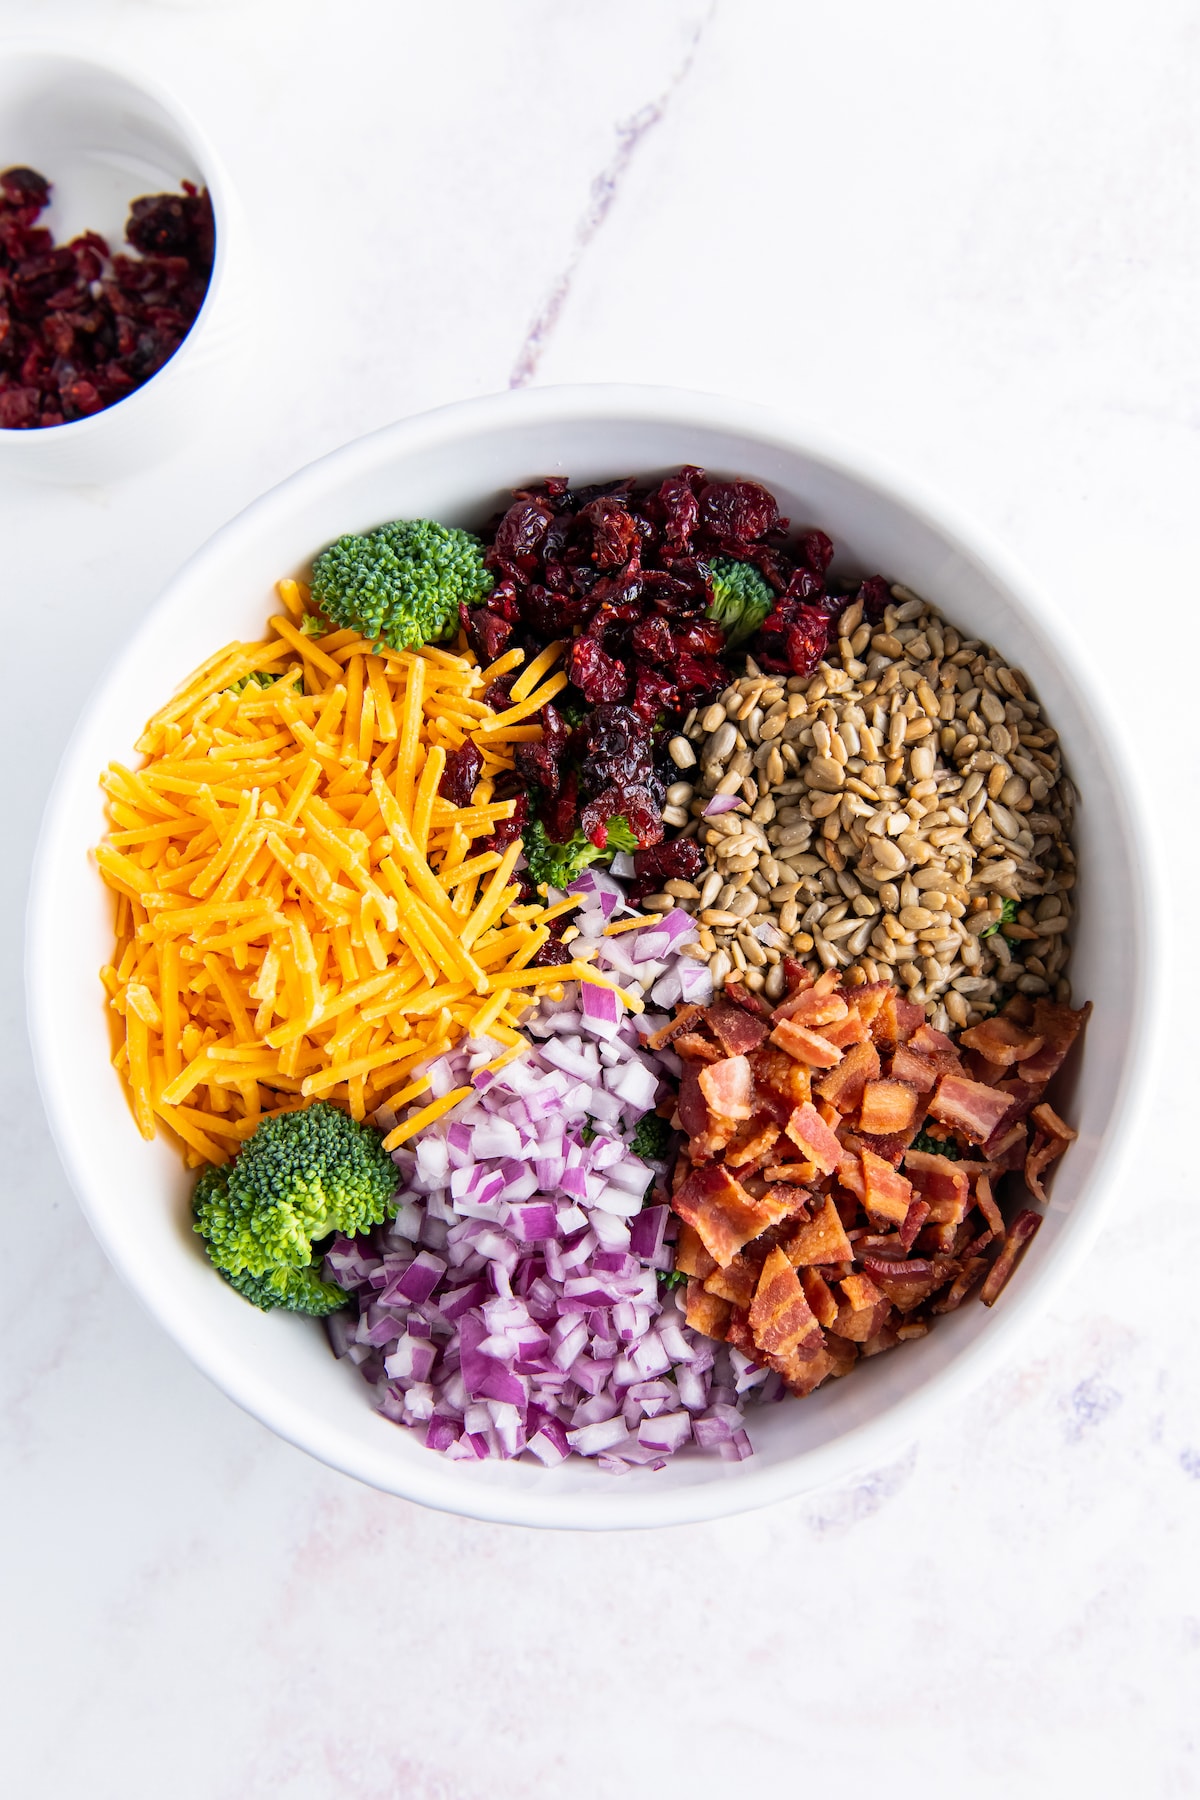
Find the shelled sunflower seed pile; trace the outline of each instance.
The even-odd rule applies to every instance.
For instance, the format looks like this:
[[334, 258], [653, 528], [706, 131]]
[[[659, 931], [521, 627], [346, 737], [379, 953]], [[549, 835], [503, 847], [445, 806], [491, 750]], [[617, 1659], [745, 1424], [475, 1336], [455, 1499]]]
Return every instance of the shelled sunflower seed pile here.
[[[810, 678], [767, 676], [748, 657], [747, 672], [710, 705], [690, 714], [669, 750], [681, 778], [669, 789], [665, 820], [702, 843], [710, 870], [695, 883], [673, 880], [648, 905], [680, 904], [697, 915], [700, 930], [693, 953], [707, 959], [717, 987], [731, 976], [775, 999], [783, 993], [782, 955], [789, 952], [817, 971], [838, 965], [850, 984], [898, 979], [939, 1030], [976, 1023], [1016, 993], [1069, 1000], [1066, 970], [1075, 860], [1069, 841], [1074, 794], [1062, 770], [1056, 733], [1044, 721], [1025, 678], [979, 640], [965, 639], [921, 599], [897, 585], [881, 622], [871, 625], [857, 602], [840, 615], [838, 647]], [[716, 795], [738, 796], [733, 810], [704, 816]]]

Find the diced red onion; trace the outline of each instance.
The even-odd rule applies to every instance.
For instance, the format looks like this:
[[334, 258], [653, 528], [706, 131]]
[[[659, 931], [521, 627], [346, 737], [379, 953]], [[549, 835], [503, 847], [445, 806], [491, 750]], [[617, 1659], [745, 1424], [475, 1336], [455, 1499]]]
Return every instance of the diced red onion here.
[[703, 809], [703, 817], [713, 817], [721, 815], [737, 808], [741, 803], [740, 796], [733, 794], [715, 794]]

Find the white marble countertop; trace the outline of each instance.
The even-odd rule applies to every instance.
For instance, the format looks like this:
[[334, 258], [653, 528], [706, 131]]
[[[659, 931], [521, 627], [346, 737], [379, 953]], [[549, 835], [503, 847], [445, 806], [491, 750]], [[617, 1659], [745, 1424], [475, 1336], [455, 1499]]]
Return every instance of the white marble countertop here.
[[19, 938], [29, 855], [56, 759], [95, 674], [181, 561], [238, 507], [315, 455], [394, 417], [512, 382], [627, 379], [705, 387], [767, 401], [907, 467], [1006, 539], [1053, 595], [1142, 759], [1182, 942], [1200, 865], [1191, 793], [1198, 759], [1186, 700], [1200, 549], [1200, 251], [1194, 203], [1200, 151], [1200, 36], [1189, 0], [1013, 0], [1004, 8], [880, 0], [513, 0], [178, 3], [0, 0], [0, 34], [28, 31], [136, 59], [188, 102], [225, 154], [261, 249], [266, 329], [227, 438], [197, 442], [169, 466], [106, 489], [0, 490], [6, 804], [2, 1206], [9, 1262], [0, 1375], [3, 1786], [8, 1793], [184, 1800], [523, 1800], [883, 1790], [896, 1799], [1199, 1793], [1194, 1708], [1200, 1641], [1196, 1183], [1184, 1174], [1195, 1140], [1195, 956], [1177, 980], [1140, 1177], [1082, 1272], [1008, 1368], [895, 1461], [849, 1484], [741, 1520], [636, 1536], [539, 1535], [431, 1514], [358, 1487], [275, 1439], [208, 1386], [122, 1289], [82, 1222], [43, 1123], [23, 1036]]

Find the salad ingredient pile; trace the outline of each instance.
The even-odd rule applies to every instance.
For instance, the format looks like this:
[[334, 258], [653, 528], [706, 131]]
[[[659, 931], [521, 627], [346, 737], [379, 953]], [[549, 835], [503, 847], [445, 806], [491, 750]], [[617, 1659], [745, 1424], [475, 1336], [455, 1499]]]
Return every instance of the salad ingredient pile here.
[[1077, 870], [1069, 838], [1073, 799], [1056, 740], [1023, 676], [902, 587], [836, 579], [823, 532], [791, 536], [765, 488], [690, 468], [645, 486], [628, 480], [575, 490], [561, 477], [521, 490], [481, 537], [423, 519], [342, 537], [315, 559], [311, 594], [289, 579], [267, 641], [226, 646], [146, 726], [138, 771], [114, 763], [104, 777], [113, 827], [96, 860], [117, 896], [117, 953], [102, 974], [118, 1024], [116, 1056], [144, 1136], [166, 1125], [196, 1168], [195, 1228], [221, 1276], [256, 1306], [323, 1316], [335, 1353], [357, 1365], [380, 1412], [455, 1459], [592, 1457], [614, 1475], [694, 1447], [738, 1460], [752, 1453], [742, 1407], [801, 1395], [928, 1328], [975, 1292], [992, 1305], [1041, 1222], [1033, 1206], [1003, 1207], [1006, 1176], [1044, 1203], [1047, 1172], [1075, 1136], [1046, 1097], [1091, 1008], [1071, 1008], [1066, 937]]
[[0, 173], [0, 429], [25, 429], [56, 426], [103, 410], [139, 388], [173, 356], [195, 321], [209, 288], [215, 251], [214, 219], [208, 192], [184, 181], [181, 193], [145, 196], [132, 203], [124, 235], [137, 255], [111, 252], [105, 238], [91, 230], [60, 246], [38, 219], [50, 202], [51, 185], [41, 174], [23, 166]]

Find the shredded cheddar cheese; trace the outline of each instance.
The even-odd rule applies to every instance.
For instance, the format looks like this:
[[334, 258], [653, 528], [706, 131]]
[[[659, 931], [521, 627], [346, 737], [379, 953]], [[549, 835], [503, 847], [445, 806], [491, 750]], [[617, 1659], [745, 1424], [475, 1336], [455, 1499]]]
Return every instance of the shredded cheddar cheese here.
[[[201, 665], [147, 725], [138, 745], [140, 769], [113, 763], [102, 777], [112, 829], [94, 855], [117, 899], [113, 961], [100, 973], [118, 1026], [114, 1063], [127, 1083], [138, 1128], [147, 1139], [162, 1125], [179, 1140], [190, 1165], [226, 1162], [264, 1117], [327, 1097], [362, 1119], [384, 1105], [403, 1106], [428, 1088], [420, 1067], [468, 1034], [508, 1045], [493, 1067], [521, 1052], [517, 1023], [538, 992], [572, 977], [600, 980], [581, 962], [545, 970], [529, 968], [557, 911], [515, 905], [519, 840], [499, 852], [475, 847], [513, 813], [514, 802], [492, 800], [494, 779], [513, 764], [510, 744], [541, 735], [539, 725], [524, 723], [565, 680], [548, 674], [562, 647], [553, 645], [526, 669], [515, 705], [495, 716], [480, 698], [488, 682], [524, 660], [514, 651], [482, 672], [466, 648], [398, 652], [364, 643], [353, 630], [308, 635], [308, 596], [299, 583], [283, 580], [266, 642], [229, 644]], [[485, 763], [470, 806], [454, 807], [438, 794], [448, 755], [477, 734]], [[426, 1105], [387, 1140], [398, 1143], [471, 1092], [461, 1088]]]

